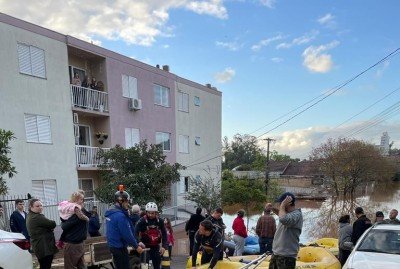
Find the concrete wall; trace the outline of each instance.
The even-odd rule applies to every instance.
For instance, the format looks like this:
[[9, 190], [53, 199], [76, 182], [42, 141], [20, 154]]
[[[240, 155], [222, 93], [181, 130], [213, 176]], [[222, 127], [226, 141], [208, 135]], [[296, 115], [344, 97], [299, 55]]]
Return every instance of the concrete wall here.
[[[57, 179], [58, 199], [67, 198], [74, 189], [78, 186], [74, 146], [74, 139], [69, 84], [66, 43], [46, 37], [47, 34], [55, 38], [61, 39], [59, 35], [45, 29], [28, 24], [24, 25], [33, 31], [46, 34], [42, 35], [8, 25], [16, 22], [7, 16], [0, 15], [0, 62], [3, 63], [0, 68], [0, 128], [13, 131], [17, 140], [11, 141], [12, 153], [12, 160], [18, 172], [15, 177], [6, 181], [10, 189], [9, 194], [25, 194], [31, 191], [31, 180]], [[22, 74], [19, 71], [17, 48], [17, 41], [38, 47], [45, 51], [46, 73], [45, 79]], [[28, 113], [49, 116], [51, 121], [52, 144], [27, 143], [25, 130], [24, 113]]]
[[[204, 177], [211, 177], [220, 180], [221, 176], [221, 158], [217, 156], [221, 154], [221, 103], [222, 97], [220, 92], [192, 82], [184, 79], [178, 79], [176, 86], [176, 102], [178, 102], [178, 91], [189, 94], [189, 112], [178, 111], [178, 105], [175, 109], [176, 113], [176, 140], [177, 162], [185, 166], [188, 166], [186, 170], [181, 170], [181, 177], [187, 176], [195, 178], [197, 176]], [[178, 149], [179, 143], [178, 139], [179, 135], [189, 135], [189, 154], [184, 153], [180, 153]], [[195, 96], [200, 97], [200, 106], [196, 106], [194, 103]], [[195, 145], [195, 136], [201, 137], [201, 145]], [[177, 186], [176, 189], [182, 200], [183, 195], [180, 191], [181, 187]], [[196, 164], [204, 161], [204, 163]]]

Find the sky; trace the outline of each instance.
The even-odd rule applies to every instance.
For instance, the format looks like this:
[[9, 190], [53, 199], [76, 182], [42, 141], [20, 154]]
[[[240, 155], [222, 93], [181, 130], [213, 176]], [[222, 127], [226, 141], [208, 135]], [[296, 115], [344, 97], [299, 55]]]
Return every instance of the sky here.
[[[379, 145], [382, 133], [387, 131], [396, 148], [400, 148], [400, 79], [400, 42], [399, 15], [400, 1], [344, 0], [292, 0], [207, 0], [201, 1], [179, 0], [87, 0], [83, 1], [67, 0], [42, 1], [0, 0], [0, 12], [25, 20], [62, 33], [74, 36], [152, 65], [169, 65], [171, 72], [201, 84], [210, 83], [222, 92], [222, 135], [231, 139], [236, 134], [250, 134], [260, 138], [260, 145], [265, 147], [264, 137], [276, 140], [269, 146], [273, 150], [299, 158], [307, 158], [313, 148], [317, 147], [328, 139], [342, 137], [360, 139]], [[361, 73], [395, 51], [395, 53], [366, 72]]]

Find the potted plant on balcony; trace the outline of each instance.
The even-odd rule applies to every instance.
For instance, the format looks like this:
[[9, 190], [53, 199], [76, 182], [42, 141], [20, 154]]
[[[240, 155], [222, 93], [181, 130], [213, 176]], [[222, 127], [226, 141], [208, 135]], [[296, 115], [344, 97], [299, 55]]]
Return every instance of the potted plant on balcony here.
[[105, 141], [108, 137], [108, 134], [104, 132], [100, 132], [100, 131], [95, 134], [95, 135], [99, 143], [102, 144], [104, 143], [104, 139]]

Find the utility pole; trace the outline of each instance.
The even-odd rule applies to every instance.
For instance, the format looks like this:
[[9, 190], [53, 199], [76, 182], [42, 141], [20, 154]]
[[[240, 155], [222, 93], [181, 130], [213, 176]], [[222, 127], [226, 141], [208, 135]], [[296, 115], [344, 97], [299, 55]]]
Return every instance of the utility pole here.
[[268, 194], [269, 177], [269, 157], [270, 149], [269, 151], [270, 146], [270, 142], [272, 142], [276, 140], [269, 138], [265, 138], [267, 139], [262, 139], [266, 141], [267, 141], [267, 157], [266, 164], [265, 181], [265, 193]]

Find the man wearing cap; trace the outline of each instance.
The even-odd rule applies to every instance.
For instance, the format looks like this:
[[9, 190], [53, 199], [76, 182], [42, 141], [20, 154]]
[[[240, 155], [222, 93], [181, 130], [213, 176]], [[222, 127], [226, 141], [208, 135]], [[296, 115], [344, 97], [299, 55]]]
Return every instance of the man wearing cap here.
[[270, 261], [269, 269], [295, 269], [297, 255], [299, 248], [299, 237], [302, 231], [303, 219], [301, 210], [295, 208], [295, 197], [291, 192], [286, 192], [275, 201], [280, 203], [279, 212], [276, 210], [279, 217], [279, 223], [274, 238], [272, 249], [273, 255]]
[[358, 206], [355, 210], [355, 212], [357, 219], [353, 224], [352, 242], [355, 246], [358, 240], [361, 236], [368, 228], [372, 226], [371, 220], [367, 218], [364, 212], [363, 208], [359, 207]]
[[384, 215], [382, 211], [377, 211], [375, 215], [376, 215], [375, 219], [375, 223], [383, 223], [384, 221]]

